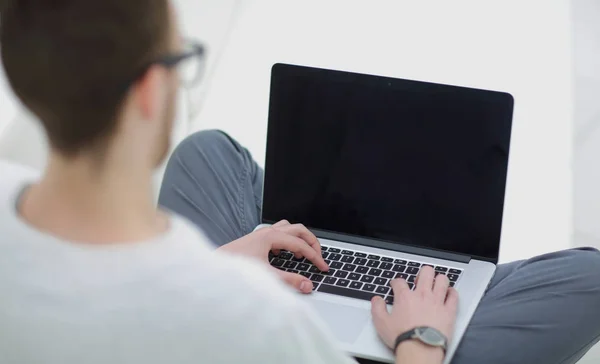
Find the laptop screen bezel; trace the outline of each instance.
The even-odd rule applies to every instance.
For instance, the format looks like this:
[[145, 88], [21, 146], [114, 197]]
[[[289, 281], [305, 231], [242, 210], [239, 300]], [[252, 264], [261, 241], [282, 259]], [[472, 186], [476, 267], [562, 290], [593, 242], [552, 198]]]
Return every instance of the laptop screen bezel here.
[[[271, 76], [267, 140], [265, 159], [265, 174], [263, 188], [263, 202], [267, 186], [268, 159], [272, 143], [273, 134], [271, 133], [273, 125], [274, 97], [273, 97], [275, 85], [283, 75], [290, 71], [299, 72], [321, 73], [325, 76], [330, 73], [335, 73], [339, 76], [352, 78], [353, 81], [362, 80], [371, 84], [380, 82], [382, 86], [390, 86], [398, 82], [416, 82], [421, 84], [452, 87], [484, 92], [495, 92], [502, 95], [506, 98], [506, 107], [511, 117], [510, 125], [512, 130], [512, 116], [514, 112], [514, 98], [510, 93], [458, 86], [419, 81], [356, 73], [351, 72], [318, 68], [281, 63], [277, 63], [272, 66]], [[496, 255], [492, 257], [487, 257], [475, 255], [467, 255], [446, 250], [407, 244], [399, 241], [386, 241], [375, 238], [361, 236], [307, 226], [317, 237], [351, 243], [376, 248], [426, 256], [462, 262], [467, 262], [471, 259], [485, 261], [497, 264], [500, 250], [500, 244], [502, 237], [502, 228], [500, 232], [500, 237], [496, 243]], [[262, 224], [274, 224], [278, 222], [264, 218], [265, 207], [263, 203], [261, 211], [261, 218]], [[506, 202], [506, 188], [505, 186], [501, 217], [503, 222]], [[508, 169], [505, 178], [508, 178]]]

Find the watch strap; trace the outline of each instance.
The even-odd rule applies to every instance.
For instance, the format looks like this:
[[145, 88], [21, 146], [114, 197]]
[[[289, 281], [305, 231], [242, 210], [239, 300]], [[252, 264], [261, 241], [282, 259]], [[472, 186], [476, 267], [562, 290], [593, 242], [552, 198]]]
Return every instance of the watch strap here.
[[416, 332], [416, 329], [413, 329], [399, 335], [396, 339], [393, 350], [394, 354], [396, 354], [398, 346], [403, 342], [409, 340], [413, 339], [414, 336]]

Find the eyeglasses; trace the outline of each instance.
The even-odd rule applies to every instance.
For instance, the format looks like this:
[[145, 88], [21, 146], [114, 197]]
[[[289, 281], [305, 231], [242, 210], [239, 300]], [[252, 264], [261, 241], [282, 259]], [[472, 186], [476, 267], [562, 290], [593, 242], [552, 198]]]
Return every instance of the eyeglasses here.
[[[204, 48], [200, 43], [188, 40], [184, 41], [183, 50], [178, 54], [165, 56], [153, 62], [145, 68], [139, 76], [135, 78], [134, 82], [141, 77], [146, 72], [149, 67], [156, 64], [161, 65], [169, 69], [176, 68], [182, 85], [187, 88], [193, 87], [201, 78], [205, 69], [205, 52]], [[130, 87], [131, 83], [126, 86]]]

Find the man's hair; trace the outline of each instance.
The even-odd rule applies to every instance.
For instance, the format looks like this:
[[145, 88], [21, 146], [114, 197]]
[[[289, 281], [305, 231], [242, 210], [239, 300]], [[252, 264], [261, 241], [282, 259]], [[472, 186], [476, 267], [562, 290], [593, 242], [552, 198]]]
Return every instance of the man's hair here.
[[75, 156], [85, 149], [102, 147], [116, 131], [118, 120], [129, 83], [134, 81], [150, 64], [170, 51], [171, 29], [168, 0], [0, 0], [0, 40], [1, 54], [7, 77], [14, 91], [21, 101], [41, 120], [53, 149], [67, 156]]

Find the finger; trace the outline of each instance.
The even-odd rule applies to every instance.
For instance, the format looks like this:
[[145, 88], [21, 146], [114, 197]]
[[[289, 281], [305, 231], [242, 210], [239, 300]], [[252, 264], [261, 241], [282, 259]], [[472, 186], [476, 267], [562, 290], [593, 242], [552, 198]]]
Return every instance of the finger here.
[[418, 277], [418, 281], [416, 284], [416, 291], [425, 292], [431, 292], [433, 288], [434, 275], [435, 275], [433, 268], [428, 266], [424, 266], [421, 270]]
[[381, 331], [385, 326], [385, 322], [389, 319], [389, 315], [385, 301], [379, 296], [375, 296], [371, 301], [372, 305], [371, 310], [372, 318], [374, 325], [376, 329], [381, 335]]
[[395, 279], [390, 282], [390, 284], [394, 293], [395, 297], [400, 297], [410, 292], [410, 288], [407, 283], [404, 279]]
[[283, 231], [303, 239], [320, 255], [321, 253], [321, 246], [319, 241], [315, 235], [302, 224], [297, 224], [293, 225], [284, 226], [277, 229]]
[[[300, 224], [296, 224], [275, 229], [277, 230], [295, 236], [301, 239], [316, 252], [315, 259], [316, 260], [310, 259], [309, 260], [322, 271], [327, 271], [329, 268], [322, 257], [321, 252], [321, 247], [319, 242], [315, 235], [311, 232], [304, 226]], [[303, 255], [307, 258], [309, 256]]]
[[276, 228], [288, 225], [290, 225], [290, 222], [286, 220], [282, 220], [278, 222], [275, 224], [271, 226], [275, 228]]
[[456, 289], [451, 287], [447, 292], [446, 300], [445, 302], [445, 306], [447, 307], [451, 314], [454, 319], [457, 315], [458, 309], [459, 297], [458, 292]]
[[287, 250], [295, 254], [299, 254], [315, 264], [321, 271], [328, 271], [329, 268], [321, 256], [307, 244], [304, 240], [292, 235], [287, 234], [281, 231], [275, 230], [271, 238], [273, 242], [271, 248], [275, 250], [276, 249]]
[[273, 255], [278, 256], [280, 256], [278, 255], [282, 252], [278, 249], [272, 249], [272, 251]]
[[311, 281], [305, 277], [301, 276], [301, 275], [289, 272], [282, 271], [278, 269], [273, 268], [278, 276], [288, 285], [294, 288], [300, 292], [306, 294], [311, 293], [313, 286]]
[[446, 299], [448, 291], [449, 285], [449, 280], [446, 275], [440, 274], [435, 277], [433, 290], [434, 294], [434, 295], [440, 302], [444, 302]]

